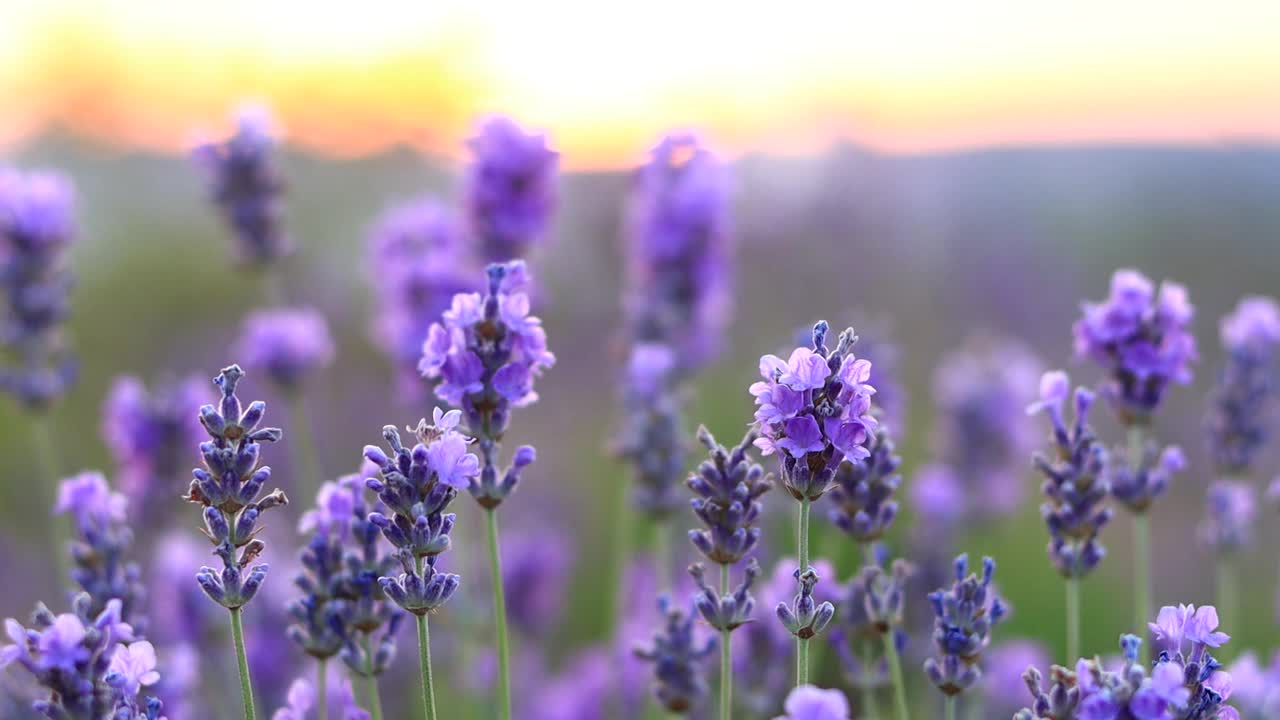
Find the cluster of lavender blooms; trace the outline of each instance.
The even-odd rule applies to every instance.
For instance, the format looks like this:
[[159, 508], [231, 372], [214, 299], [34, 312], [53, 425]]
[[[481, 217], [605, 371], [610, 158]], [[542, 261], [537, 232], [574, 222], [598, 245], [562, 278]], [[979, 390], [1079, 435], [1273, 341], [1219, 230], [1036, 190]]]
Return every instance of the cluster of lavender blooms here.
[[544, 238], [555, 203], [559, 154], [549, 148], [545, 134], [525, 131], [509, 117], [496, 115], [483, 120], [476, 135], [466, 142], [474, 157], [466, 169], [465, 190], [465, 208], [470, 231], [480, 248], [479, 256], [486, 262], [501, 263], [526, 257], [530, 248]]
[[[892, 682], [892, 668], [887, 657], [874, 650], [887, 638], [899, 655], [906, 647], [908, 636], [904, 628], [908, 581], [915, 569], [907, 560], [896, 559], [887, 573], [880, 564], [865, 565], [846, 585], [836, 606], [837, 615], [830, 638], [841, 662], [843, 674], [853, 686], [866, 690], [873, 690]], [[860, 646], [871, 648], [871, 652], [854, 652]]]
[[216, 603], [234, 611], [251, 601], [265, 579], [269, 565], [253, 564], [265, 548], [265, 544], [256, 534], [258, 519], [266, 510], [287, 504], [287, 497], [278, 489], [259, 497], [272, 472], [268, 466], [259, 467], [261, 443], [278, 441], [284, 433], [278, 428], [258, 428], [266, 412], [266, 404], [258, 400], [244, 408], [235, 392], [245, 373], [239, 366], [233, 365], [223, 369], [214, 381], [222, 394], [218, 405], [203, 405], [198, 416], [210, 439], [199, 445], [204, 467], [194, 469], [186, 500], [203, 506], [204, 529], [223, 565], [221, 572], [204, 565], [196, 578], [208, 597]]
[[155, 698], [138, 698], [141, 689], [159, 682], [154, 649], [148, 641], [136, 640], [131, 626], [121, 620], [121, 602], [111, 600], [97, 615], [89, 612], [93, 601], [83, 592], [72, 599], [72, 612], [56, 615], [42, 604], [36, 607], [29, 627], [24, 627], [14, 619], [5, 619], [5, 632], [11, 644], [0, 648], [0, 670], [14, 663], [26, 669], [49, 694], [47, 699], [37, 700], [32, 707], [34, 711], [54, 720], [159, 720], [162, 704]]
[[369, 269], [379, 310], [374, 325], [375, 340], [391, 358], [401, 377], [401, 386], [411, 393], [419, 387], [417, 365], [422, 353], [422, 344], [430, 328], [449, 307], [455, 294], [476, 290], [475, 273], [461, 227], [449, 208], [432, 197], [426, 197], [389, 208], [378, 221], [369, 237]]
[[1032, 666], [1023, 676], [1034, 703], [1015, 714], [1015, 720], [1119, 720], [1125, 718], [1144, 720], [1240, 720], [1236, 709], [1225, 703], [1233, 694], [1233, 678], [1209, 652], [1220, 647], [1231, 638], [1218, 630], [1218, 616], [1213, 606], [1168, 606], [1161, 609], [1156, 622], [1149, 624], [1159, 644], [1160, 653], [1149, 673], [1139, 660], [1140, 638], [1126, 634], [1120, 639], [1125, 663], [1118, 671], [1107, 670], [1098, 660], [1080, 659], [1072, 670], [1058, 665], [1051, 669], [1047, 688], [1040, 671]]
[[68, 295], [73, 281], [67, 269], [67, 252], [77, 236], [72, 185], [55, 172], [23, 172], [0, 167], [0, 288], [5, 302], [0, 307], [0, 347], [12, 355], [12, 362], [0, 367], [0, 390], [11, 395], [26, 409], [42, 410], [63, 394], [76, 379], [78, 366], [63, 335], [62, 326], [69, 312]]
[[663, 628], [654, 635], [651, 648], [638, 648], [635, 652], [638, 657], [654, 664], [655, 694], [661, 706], [674, 713], [686, 713], [698, 707], [708, 692], [701, 665], [717, 650], [715, 638], [700, 639], [696, 633], [693, 615], [681, 609], [665, 594], [659, 597], [659, 612], [666, 619]]
[[1073, 327], [1076, 356], [1091, 359], [1109, 374], [1101, 390], [1125, 425], [1146, 425], [1171, 384], [1188, 384], [1192, 378], [1191, 366], [1198, 358], [1196, 341], [1189, 328], [1194, 312], [1184, 287], [1174, 282], [1162, 282], [1158, 292], [1150, 280], [1137, 271], [1121, 270], [1113, 275], [1109, 297], [1102, 303], [1084, 303], [1082, 317]]
[[211, 198], [238, 242], [237, 255], [240, 261], [250, 266], [267, 267], [288, 256], [294, 248], [283, 227], [283, 199], [285, 183], [277, 167], [275, 152], [276, 140], [272, 132], [270, 115], [263, 107], [250, 106], [241, 109], [236, 120], [236, 131], [224, 141], [201, 143], [193, 152], [196, 161], [206, 172]]
[[103, 475], [95, 472], [85, 472], [61, 482], [54, 510], [56, 514], [67, 513], [73, 516], [77, 536], [69, 547], [73, 563], [71, 577], [89, 600], [87, 615], [96, 617], [114, 602], [120, 620], [131, 627], [133, 637], [140, 639], [146, 634], [147, 623], [140, 611], [147, 597], [139, 565], [129, 559], [128, 553], [133, 540], [133, 534], [127, 522], [127, 499], [122, 495], [112, 491]]
[[311, 308], [283, 308], [251, 312], [245, 319], [242, 331], [235, 350], [246, 368], [261, 373], [272, 383], [286, 393], [296, 393], [311, 375], [332, 363], [335, 350], [324, 316]]
[[186, 459], [191, 447], [199, 444], [204, 432], [193, 409], [205, 404], [211, 399], [207, 381], [192, 376], [173, 382], [161, 382], [149, 390], [140, 378], [122, 375], [114, 381], [102, 409], [102, 436], [115, 461], [123, 491], [143, 515], [157, 502], [170, 502], [175, 493], [166, 489], [174, 486], [188, 469]]
[[[1045, 413], [1049, 418], [1051, 429], [1052, 455], [1037, 454], [1034, 459], [1035, 467], [1046, 477], [1041, 489], [1047, 500], [1041, 505], [1041, 513], [1050, 535], [1048, 553], [1056, 569], [1066, 578], [1080, 578], [1093, 570], [1105, 556], [1106, 550], [1099, 540], [1099, 533], [1112, 517], [1111, 509], [1103, 505], [1111, 489], [1105, 475], [1108, 453], [1088, 425], [1088, 414], [1096, 397], [1090, 390], [1080, 387], [1071, 395], [1069, 377], [1062, 371], [1050, 371], [1043, 376], [1040, 386], [1040, 401], [1027, 408], [1029, 413]], [[1068, 427], [1063, 410], [1069, 396], [1073, 398], [1074, 422]]]
[[989, 557], [983, 558], [982, 575], [968, 574], [967, 556], [961, 555], [954, 560], [955, 581], [950, 588], [937, 590], [928, 596], [935, 616], [932, 640], [939, 657], [926, 659], [923, 668], [930, 682], [949, 698], [962, 694], [978, 683], [983, 674], [979, 665], [983, 651], [989, 646], [992, 629], [1007, 616], [1007, 607], [991, 585], [995, 569], [995, 562]]
[[327, 711], [327, 717], [337, 720], [370, 720], [370, 714], [358, 706], [350, 680], [344, 676], [334, 672], [334, 677], [327, 679], [326, 692], [321, 697], [312, 683], [304, 678], [298, 678], [289, 687], [285, 706], [277, 710], [272, 716], [272, 720], [312, 720], [316, 715], [312, 713], [323, 705]]
[[384, 673], [394, 657], [396, 631], [403, 618], [387, 601], [378, 578], [390, 576], [398, 564], [395, 559], [381, 552], [379, 526], [370, 520], [371, 513], [385, 514], [386, 510], [380, 499], [370, 508], [365, 500], [363, 475], [352, 475], [322, 485], [315, 507], [303, 515], [299, 529], [312, 535], [301, 554], [302, 571], [294, 582], [303, 595], [291, 604], [289, 610], [294, 622], [288, 629], [288, 636], [310, 656], [322, 661], [338, 654], [352, 672], [365, 677], [373, 677]]
[[669, 345], [658, 343], [639, 343], [632, 348], [624, 378], [622, 398], [624, 420], [615, 449], [619, 456], [629, 462], [632, 468], [632, 505], [650, 517], [664, 518], [681, 505], [683, 499], [678, 489], [677, 479], [685, 472], [686, 443], [683, 422], [683, 393], [676, 383], [677, 362], [675, 353]]

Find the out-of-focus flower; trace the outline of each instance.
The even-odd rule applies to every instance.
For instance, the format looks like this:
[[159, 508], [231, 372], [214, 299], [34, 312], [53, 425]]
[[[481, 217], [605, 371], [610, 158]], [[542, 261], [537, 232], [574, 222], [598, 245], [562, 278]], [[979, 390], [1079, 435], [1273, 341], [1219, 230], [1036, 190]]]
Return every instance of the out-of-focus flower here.
[[683, 498], [678, 489], [680, 480], [686, 471], [685, 459], [686, 451], [682, 409], [683, 401], [682, 393], [675, 383], [676, 358], [674, 350], [668, 345], [657, 343], [640, 343], [632, 347], [623, 380], [622, 403], [624, 416], [615, 449], [619, 456], [629, 462], [632, 468], [632, 502], [637, 509], [652, 517], [663, 518], [682, 505]]
[[1100, 303], [1083, 303], [1081, 317], [1073, 327], [1075, 350], [1078, 357], [1091, 359], [1109, 374], [1102, 393], [1113, 405], [1123, 423], [1144, 425], [1162, 401], [1170, 383], [1188, 384], [1193, 378], [1192, 366], [1198, 359], [1197, 345], [1189, 327], [1195, 312], [1182, 285], [1167, 281], [1160, 286], [1158, 294], [1152, 281], [1135, 270], [1117, 270], [1112, 278], [1109, 298]]
[[1216, 385], [1210, 397], [1210, 406], [1206, 424], [1209, 436], [1209, 446], [1217, 471], [1224, 475], [1244, 475], [1250, 470], [1256, 453], [1266, 440], [1270, 427], [1271, 400], [1275, 381], [1274, 353], [1276, 345], [1280, 343], [1280, 306], [1271, 298], [1249, 297], [1240, 301], [1233, 313], [1223, 318], [1220, 324], [1220, 333], [1227, 360], [1217, 377]]
[[293, 308], [256, 311], [246, 318], [236, 350], [244, 360], [246, 367], [263, 372], [270, 381], [287, 391], [296, 391], [315, 372], [331, 364], [334, 357], [334, 346], [324, 316], [312, 308]]
[[429, 329], [449, 307], [456, 294], [475, 290], [479, 288], [458, 221], [446, 207], [433, 198], [427, 197], [389, 208], [382, 216], [369, 236], [369, 271], [377, 305], [373, 331], [376, 342], [390, 356], [401, 375], [405, 391], [412, 392], [419, 388], [417, 367]]
[[160, 497], [166, 502], [176, 493], [170, 489], [178, 487], [181, 475], [187, 471], [186, 457], [191, 446], [199, 443], [203, 434], [197, 410], [212, 399], [206, 382], [192, 376], [177, 382], [159, 384], [150, 392], [140, 379], [132, 376], [119, 376], [113, 383], [102, 410], [102, 435], [119, 468], [122, 489], [138, 509], [151, 498]]
[[504, 587], [519, 588], [518, 592], [512, 592], [507, 600], [507, 613], [512, 624], [528, 635], [543, 637], [558, 626], [567, 606], [568, 585], [576, 553], [573, 543], [559, 530], [553, 527], [536, 526], [522, 529], [512, 534], [517, 540], [503, 548], [503, 571]]
[[326, 698], [317, 698], [315, 688], [309, 678], [298, 678], [293, 681], [288, 690], [285, 706], [276, 710], [271, 720], [315, 720], [318, 716], [318, 704], [324, 702], [328, 717], [337, 720], [369, 720], [370, 715], [358, 706], [349, 678], [335, 668], [328, 668], [326, 682]]
[[263, 107], [247, 106], [238, 111], [236, 131], [223, 141], [201, 143], [192, 151], [196, 162], [206, 173], [210, 196], [237, 241], [237, 256], [242, 263], [255, 266], [269, 265], [289, 255], [295, 249], [283, 229], [283, 199], [285, 184], [278, 169], [275, 156], [276, 139], [272, 132], [270, 114]]
[[985, 669], [980, 687], [992, 716], [1010, 716], [1025, 704], [1027, 688], [1023, 675], [1029, 667], [1046, 667], [1052, 661], [1048, 650], [1037, 641], [1019, 639], [1000, 643], [985, 653]]
[[714, 358], [723, 345], [731, 308], [732, 274], [730, 240], [727, 221], [728, 177], [720, 161], [691, 134], [677, 133], [664, 137], [651, 153], [649, 162], [638, 170], [629, 213], [626, 309], [630, 335], [635, 342], [656, 342], [672, 346], [681, 371], [695, 370]]
[[[266, 404], [258, 400], [243, 409], [235, 390], [245, 374], [238, 365], [232, 365], [222, 370], [214, 381], [222, 393], [218, 406], [206, 405], [199, 410], [200, 421], [212, 439], [199, 445], [204, 467], [195, 469], [186, 500], [202, 506], [205, 530], [223, 564], [222, 571], [202, 566], [195, 579], [210, 599], [228, 609], [237, 609], [251, 600], [265, 579], [269, 567], [265, 564], [251, 565], [265, 548], [265, 542], [254, 534], [261, 513], [289, 502], [283, 492], [277, 489], [263, 497], [259, 496], [271, 473], [268, 466], [260, 466], [260, 443], [278, 441], [284, 434], [279, 428], [259, 428], [266, 410]], [[241, 575], [246, 568], [249, 576]]]
[[543, 133], [525, 131], [511, 118], [495, 114], [482, 120], [475, 135], [466, 142], [473, 156], [466, 169], [465, 204], [470, 230], [480, 246], [480, 255], [486, 262], [504, 262], [525, 258], [531, 248], [544, 239], [555, 204], [559, 154], [548, 146], [547, 138]]
[[837, 690], [825, 690], [809, 684], [792, 689], [785, 702], [785, 715], [774, 720], [849, 720], [849, 704], [843, 693]]
[[1074, 396], [1075, 421], [1069, 429], [1064, 418], [1063, 406], [1071, 394], [1069, 377], [1059, 370], [1045, 373], [1041, 381], [1041, 400], [1027, 409], [1029, 413], [1044, 412], [1050, 420], [1053, 451], [1051, 455], [1036, 454], [1035, 467], [1047, 478], [1041, 487], [1047, 501], [1040, 508], [1050, 535], [1048, 553], [1056, 569], [1066, 578], [1081, 578], [1100, 563], [1106, 551], [1098, 540], [1099, 533], [1112, 516], [1111, 509], [1102, 505], [1111, 490], [1106, 478], [1107, 452], [1087, 424], [1089, 410], [1095, 398], [1093, 393], [1082, 387], [1076, 389]]
[[1251, 542], [1252, 529], [1257, 513], [1256, 491], [1251, 484], [1245, 481], [1220, 480], [1211, 484], [1207, 492], [1207, 513], [1200, 527], [1200, 535], [1207, 544], [1221, 552], [1232, 552], [1247, 546]]
[[1139, 466], [1135, 469], [1124, 452], [1110, 453], [1107, 472], [1112, 495], [1134, 513], [1143, 513], [1166, 490], [1173, 475], [1186, 468], [1186, 459], [1179, 446], [1168, 446], [1158, 452], [1155, 443], [1148, 443], [1143, 451]]
[[635, 652], [638, 657], [653, 663], [655, 676], [654, 694], [663, 707], [672, 712], [685, 713], [698, 707], [704, 700], [707, 693], [704, 664], [706, 659], [715, 652], [716, 641], [712, 637], [700, 643], [695, 635], [693, 615], [677, 607], [665, 596], [659, 600], [659, 611], [665, 618], [664, 628], [654, 635], [651, 649], [636, 648]]
[[832, 522], [857, 543], [874, 543], [888, 531], [897, 515], [898, 505], [894, 495], [901, 482], [901, 476], [896, 472], [901, 461], [885, 426], [880, 426], [870, 446], [870, 455], [860, 460], [847, 460], [838, 467], [834, 479], [835, 483], [830, 494], [834, 507], [829, 513]]
[[45, 171], [25, 173], [0, 166], [0, 296], [0, 347], [12, 350], [16, 364], [0, 368], [0, 391], [9, 393], [27, 409], [43, 409], [67, 390], [77, 377], [77, 364], [63, 337], [62, 327], [69, 313], [68, 294], [73, 281], [67, 270], [66, 253], [78, 234], [74, 216], [74, 194], [70, 183], [59, 174]]

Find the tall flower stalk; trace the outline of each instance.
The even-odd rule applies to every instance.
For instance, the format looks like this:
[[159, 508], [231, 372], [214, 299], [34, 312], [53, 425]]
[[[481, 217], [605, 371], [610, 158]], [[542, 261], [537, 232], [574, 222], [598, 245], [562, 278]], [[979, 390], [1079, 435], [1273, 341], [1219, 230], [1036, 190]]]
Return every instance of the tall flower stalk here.
[[982, 575], [968, 574], [967, 555], [959, 555], [954, 562], [954, 581], [949, 588], [940, 589], [928, 595], [935, 617], [932, 637], [937, 656], [926, 659], [923, 668], [926, 675], [944, 696], [945, 718], [949, 720], [956, 720], [957, 698], [978, 683], [982, 676], [980, 664], [982, 654], [989, 644], [992, 630], [1006, 615], [1008, 610], [991, 585], [995, 569], [995, 562], [989, 557], [983, 559]]
[[718, 589], [707, 584], [702, 564], [695, 564], [689, 569], [700, 589], [695, 598], [695, 607], [706, 622], [720, 633], [720, 682], [719, 717], [723, 720], [731, 719], [733, 710], [731, 637], [734, 630], [753, 619], [755, 602], [748, 590], [759, 575], [759, 566], [753, 558], [745, 567], [743, 580], [736, 590], [731, 589], [731, 569], [758, 545], [761, 530], [755, 526], [763, 508], [759, 499], [773, 484], [762, 466], [753, 462], [747, 453], [756, 436], [749, 432], [741, 444], [731, 449], [718, 444], [706, 428], [701, 427], [697, 436], [711, 455], [686, 482], [695, 495], [692, 504], [693, 512], [706, 527], [689, 531], [689, 539], [701, 554], [720, 567]]
[[853, 346], [858, 338], [851, 328], [841, 334], [834, 350], [826, 346], [829, 325], [823, 320], [814, 325], [811, 347], [797, 347], [786, 361], [771, 354], [760, 358], [761, 380], [749, 388], [756, 401], [755, 424], [761, 436], [753, 442], [766, 455], [779, 454], [782, 484], [799, 505], [797, 535], [799, 566], [795, 575], [801, 590], [792, 609], [780, 604], [777, 613], [796, 638], [797, 686], [807, 684], [809, 672], [808, 641], [830, 621], [830, 602], [816, 607], [811, 592], [818, 579], [810, 566], [809, 537], [811, 504], [826, 494], [843, 459], [862, 460], [871, 455], [866, 446], [878, 424], [871, 414], [871, 399], [875, 390], [869, 383], [871, 363], [853, 357]]
[[470, 233], [478, 244], [479, 254], [484, 262], [500, 263], [526, 258], [532, 248], [544, 240], [556, 202], [556, 184], [560, 154], [550, 148], [544, 133], [526, 131], [508, 116], [494, 115], [482, 119], [475, 135], [466, 142], [473, 156], [466, 169], [464, 203]]
[[1041, 487], [1046, 499], [1041, 506], [1041, 513], [1050, 535], [1048, 550], [1050, 560], [1065, 581], [1066, 603], [1067, 657], [1078, 657], [1080, 644], [1080, 581], [1100, 563], [1107, 552], [1098, 539], [1099, 533], [1113, 515], [1111, 509], [1103, 505], [1110, 490], [1106, 476], [1107, 452], [1087, 425], [1088, 413], [1095, 399], [1094, 394], [1081, 386], [1074, 393], [1074, 423], [1068, 428], [1062, 409], [1070, 394], [1070, 379], [1060, 370], [1044, 374], [1040, 384], [1041, 400], [1028, 408], [1029, 413], [1044, 412], [1050, 419], [1052, 454], [1037, 454], [1034, 458], [1035, 467], [1046, 477]]
[[[1157, 289], [1152, 281], [1136, 270], [1119, 270], [1112, 275], [1109, 298], [1099, 303], [1084, 303], [1081, 318], [1072, 326], [1076, 357], [1090, 359], [1108, 374], [1100, 390], [1129, 434], [1128, 462], [1131, 473], [1139, 473], [1146, 453], [1146, 430], [1172, 384], [1189, 384], [1193, 377], [1192, 366], [1198, 359], [1196, 340], [1189, 330], [1195, 312], [1183, 285], [1166, 281]], [[1146, 516], [1148, 508], [1145, 504], [1125, 502], [1134, 515], [1135, 574], [1134, 583], [1135, 610], [1134, 627], [1139, 627], [1150, 614], [1152, 589], [1150, 549], [1150, 524]]]
[[265, 543], [256, 537], [260, 515], [273, 507], [287, 505], [287, 496], [277, 489], [260, 498], [261, 490], [272, 475], [269, 467], [260, 465], [260, 443], [278, 441], [284, 433], [278, 428], [259, 428], [266, 411], [266, 404], [258, 400], [243, 408], [235, 390], [245, 374], [237, 364], [222, 370], [214, 380], [222, 394], [219, 404], [200, 407], [200, 420], [211, 439], [199, 445], [204, 467], [195, 469], [186, 499], [203, 507], [204, 531], [222, 562], [222, 570], [205, 566], [196, 574], [196, 580], [209, 598], [229, 611], [233, 641], [239, 672], [245, 720], [255, 720], [256, 713], [241, 616], [242, 609], [257, 593], [269, 572], [267, 564], [253, 564], [265, 548]]
[[499, 718], [511, 718], [510, 661], [497, 510], [518, 484], [522, 471], [535, 461], [536, 453], [531, 445], [516, 448], [509, 466], [500, 473], [497, 458], [514, 409], [532, 404], [538, 397], [533, 388], [536, 377], [556, 359], [547, 349], [546, 335], [539, 319], [529, 315], [530, 300], [524, 290], [529, 279], [523, 261], [489, 265], [487, 293], [458, 293], [440, 322], [430, 327], [420, 368], [425, 378], [436, 383], [436, 396], [461, 409], [468, 433], [476, 440], [480, 453], [480, 476], [471, 479], [467, 488], [486, 515], [491, 580], [494, 596], [494, 627], [497, 645]]

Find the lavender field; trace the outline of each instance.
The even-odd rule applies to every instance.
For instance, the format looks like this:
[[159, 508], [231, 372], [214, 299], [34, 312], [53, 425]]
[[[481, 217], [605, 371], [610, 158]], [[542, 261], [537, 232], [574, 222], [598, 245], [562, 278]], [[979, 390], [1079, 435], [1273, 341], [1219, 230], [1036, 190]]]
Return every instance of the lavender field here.
[[636, 150], [634, 171], [564, 171], [554, 140], [501, 115], [479, 120], [459, 162], [402, 149], [351, 159], [324, 158], [276, 140], [268, 119], [246, 114], [236, 133], [181, 156], [122, 151], [53, 132], [21, 146], [0, 161], [0, 390], [0, 618], [0, 718], [75, 720], [638, 719], [642, 718], [1226, 720], [1280, 718], [1279, 457], [1274, 392], [1280, 329], [1280, 152], [1269, 146], [1084, 145], [889, 155], [845, 144], [808, 157], [717, 155], [715, 139], [674, 132]]

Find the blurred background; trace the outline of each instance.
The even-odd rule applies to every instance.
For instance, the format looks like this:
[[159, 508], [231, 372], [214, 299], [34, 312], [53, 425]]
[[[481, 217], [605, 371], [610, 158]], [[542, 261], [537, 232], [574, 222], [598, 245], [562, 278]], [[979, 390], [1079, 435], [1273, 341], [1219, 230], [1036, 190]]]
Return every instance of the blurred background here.
[[[554, 0], [542, 3], [388, 3], [362, 9], [297, 2], [249, 3], [9, 3], [0, 8], [0, 161], [19, 168], [58, 168], [75, 182], [81, 233], [70, 260], [76, 277], [68, 332], [82, 361], [80, 381], [52, 412], [59, 472], [115, 468], [102, 438], [102, 406], [114, 377], [131, 373], [151, 383], [193, 374], [206, 378], [231, 361], [242, 318], [261, 301], [259, 285], [231, 262], [232, 246], [187, 151], [198, 139], [223, 136], [244, 100], [270, 107], [281, 133], [287, 228], [299, 247], [282, 269], [286, 297], [323, 311], [337, 344], [337, 358], [305, 396], [321, 466], [330, 477], [353, 472], [384, 424], [408, 425], [430, 412], [430, 401], [406, 402], [390, 360], [376, 346], [369, 241], [377, 217], [392, 203], [431, 194], [457, 204], [466, 140], [479, 116], [500, 111], [547, 133], [563, 168], [550, 238], [531, 260], [542, 289], [537, 303], [559, 362], [539, 384], [540, 403], [517, 413], [509, 436], [539, 447], [539, 459], [504, 515], [509, 553], [554, 546], [566, 559], [539, 629], [516, 640], [537, 677], [553, 677], [609, 635], [605, 587], [618, 488], [628, 471], [609, 455], [618, 424], [624, 211], [632, 172], [664, 131], [691, 128], [730, 165], [736, 287], [727, 350], [696, 379], [687, 419], [732, 441], [750, 421], [758, 357], [790, 347], [797, 331], [817, 319], [857, 326], [869, 343], [894, 343], [903, 408], [898, 426], [906, 489], [938, 452], [937, 367], [956, 348], [1020, 342], [1039, 368], [1064, 367], [1082, 382], [1097, 382], [1099, 371], [1072, 359], [1070, 328], [1083, 299], [1103, 299], [1113, 269], [1130, 266], [1189, 286], [1203, 356], [1193, 385], [1175, 388], [1155, 427], [1161, 441], [1181, 443], [1191, 461], [1154, 514], [1157, 604], [1213, 601], [1212, 555], [1196, 536], [1210, 480], [1202, 423], [1212, 379], [1222, 360], [1216, 323], [1244, 294], [1280, 294], [1280, 54], [1275, 45], [1280, 9], [1275, 3], [1144, 3], [907, 5], [819, 3], [789, 12], [724, 3], [654, 2], [625, 6]], [[997, 637], [1035, 639], [1061, 661], [1062, 586], [1047, 560], [1030, 464], [1014, 469], [1024, 488], [1015, 506], [960, 529], [947, 551], [994, 554], [1014, 615]], [[39, 491], [26, 414], [3, 402], [0, 424], [0, 616], [24, 617], [36, 600], [61, 603], [45, 548], [48, 492]], [[1131, 558], [1126, 514], [1102, 535], [1112, 554], [1084, 585], [1084, 648], [1105, 655], [1129, 626]], [[1262, 508], [1239, 619], [1225, 628], [1245, 648], [1268, 656], [1277, 643], [1274, 508]], [[172, 497], [137, 521], [138, 554], [153, 569], [175, 529], [198, 541], [196, 510], [176, 500], [187, 479], [174, 478]], [[272, 521], [270, 603], [287, 601], [299, 537], [291, 525], [311, 499], [296, 495], [288, 513]], [[287, 439], [265, 453], [285, 491], [296, 492], [284, 400], [251, 375], [242, 396], [265, 398]], [[261, 704], [274, 709], [302, 655], [285, 646], [279, 680], [262, 683]], [[447, 687], [487, 688], [482, 659], [446, 667]], [[917, 519], [906, 501], [890, 547], [909, 553]], [[412, 700], [412, 668], [383, 689], [393, 707]], [[1257, 487], [1280, 474], [1280, 453], [1268, 449], [1258, 463]], [[777, 491], [765, 497], [782, 533], [793, 506]], [[914, 655], [907, 668], [921, 708], [932, 699]], [[840, 537], [821, 521], [819, 553], [840, 558]], [[791, 536], [766, 533], [767, 559], [790, 552]], [[445, 612], [438, 635], [445, 648], [466, 630]], [[1013, 415], [1008, 432], [1041, 438], [1039, 422]], [[461, 498], [459, 527], [480, 523], [473, 502]], [[1107, 412], [1095, 424], [1110, 442], [1122, 436]], [[229, 658], [207, 670], [214, 686], [233, 673]], [[398, 666], [412, 665], [412, 633], [405, 633]], [[822, 681], [840, 685], [833, 659]]]

